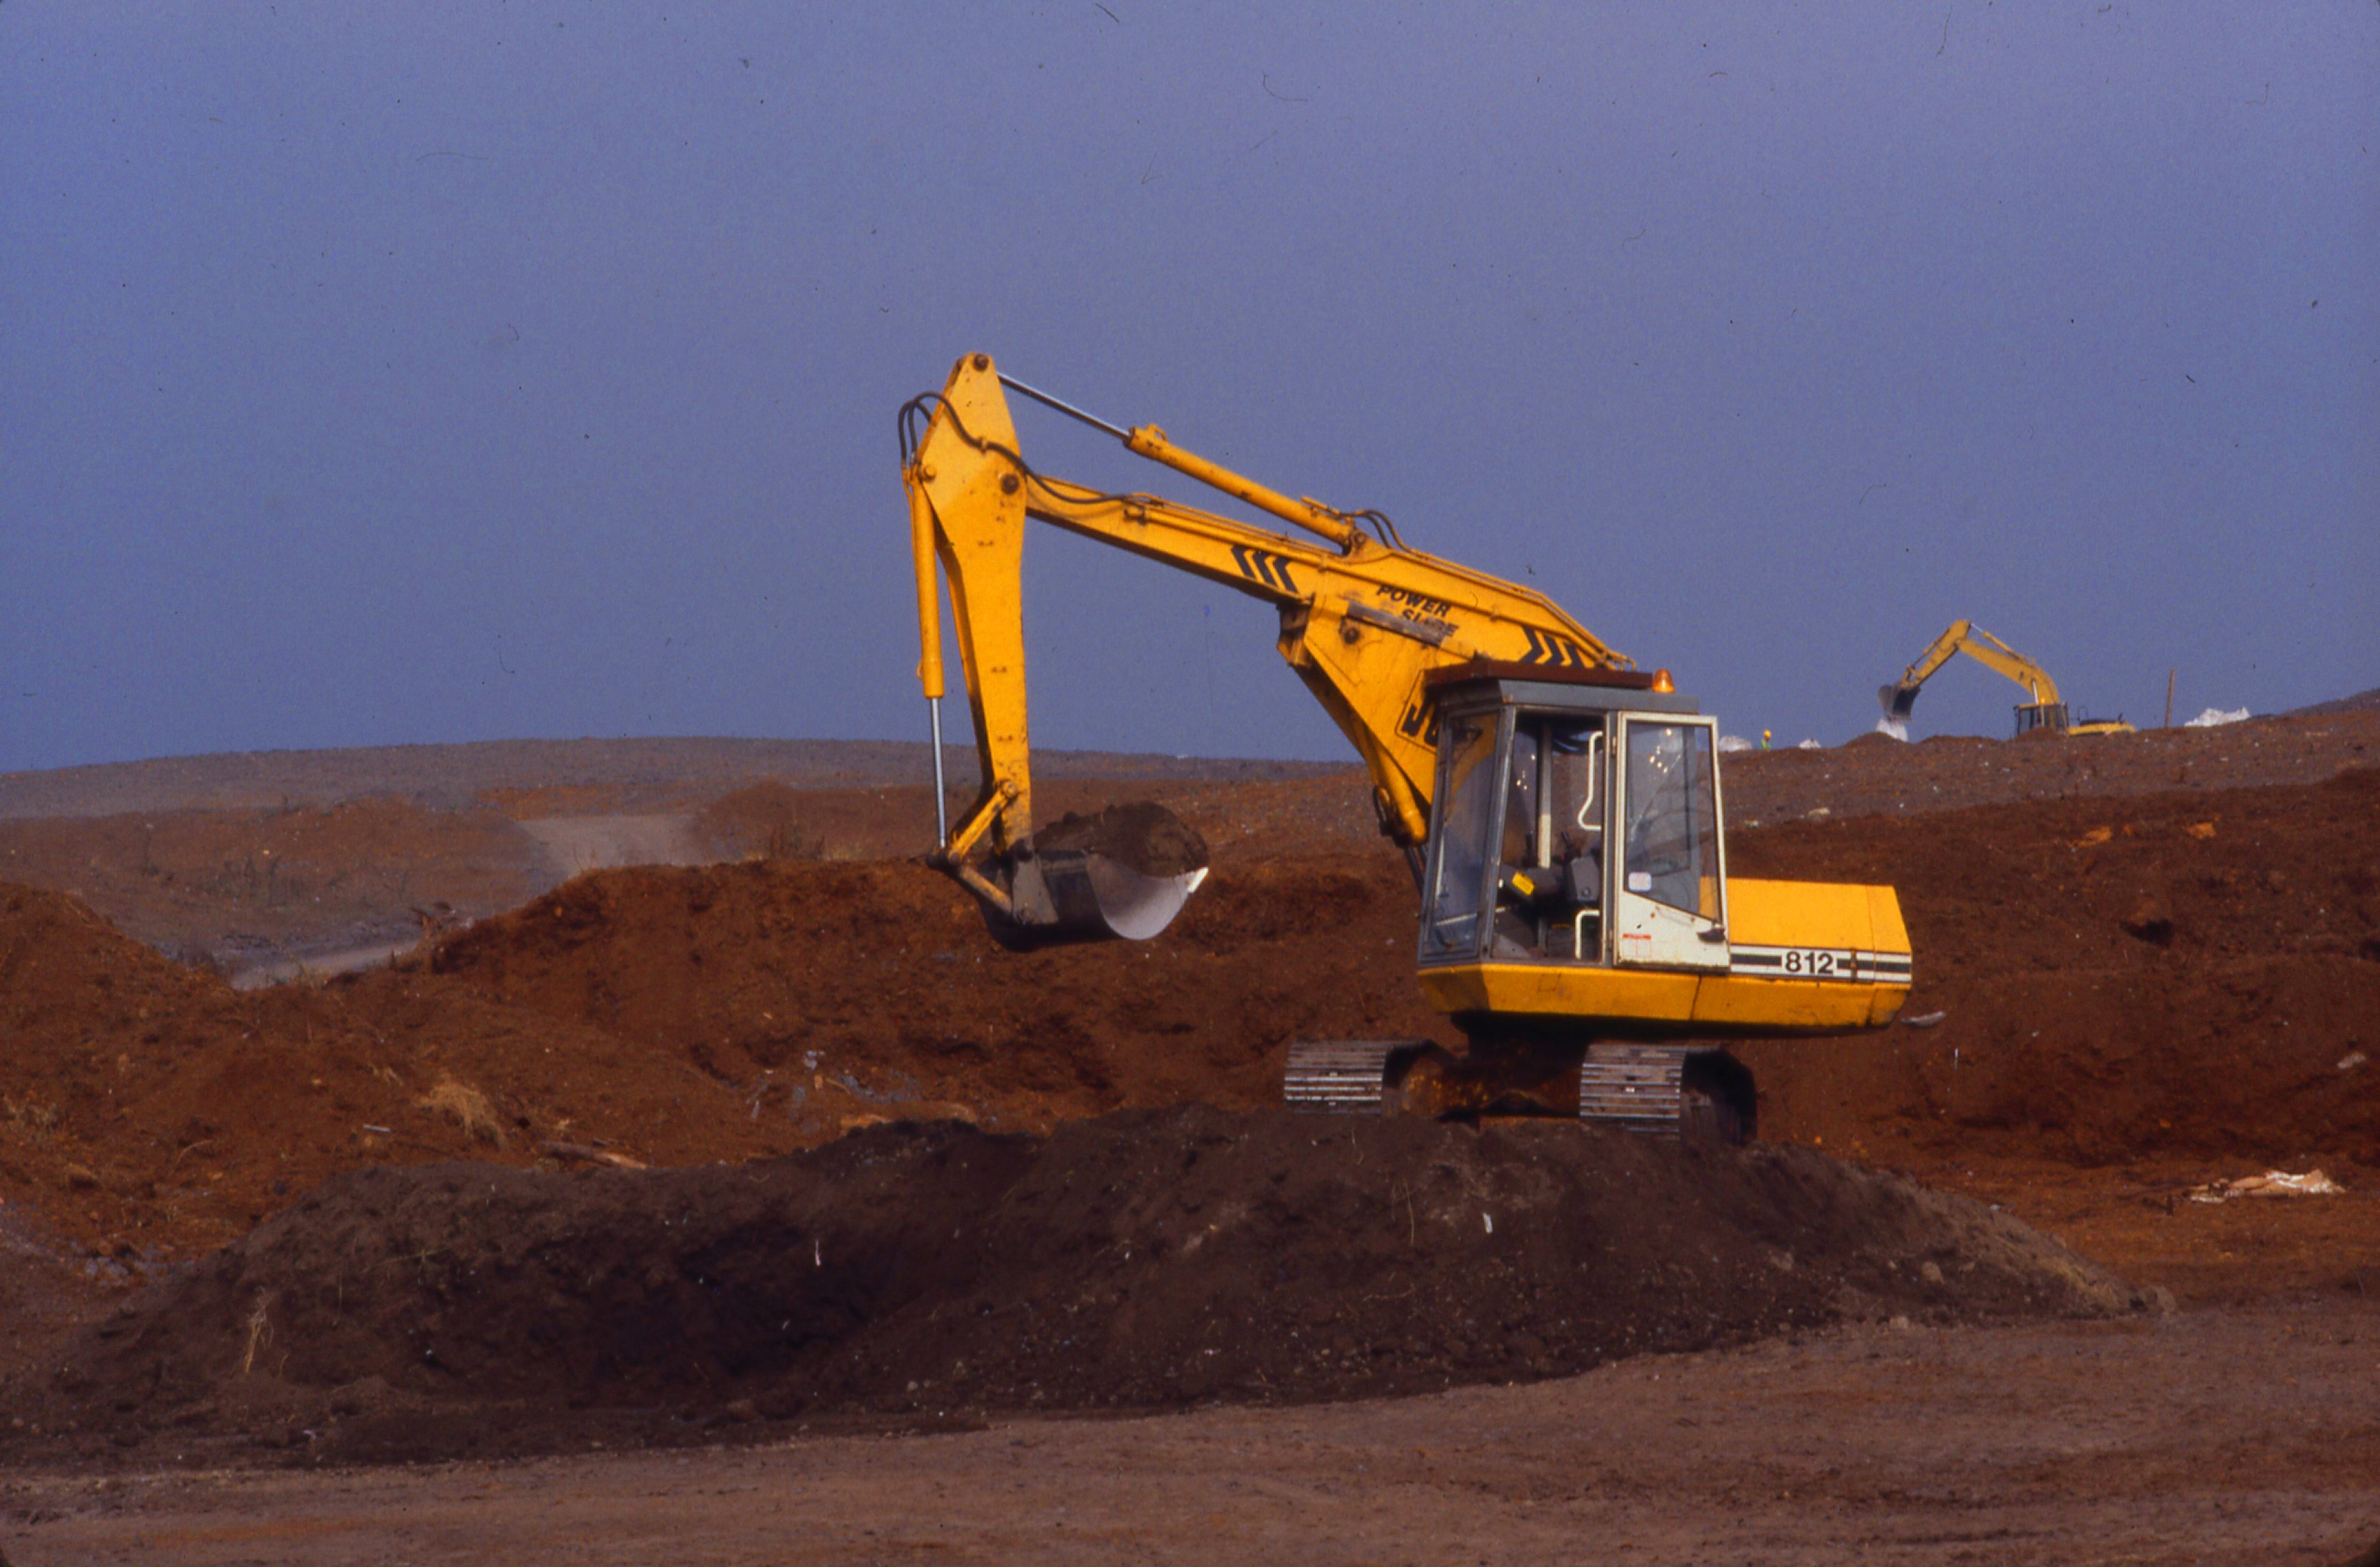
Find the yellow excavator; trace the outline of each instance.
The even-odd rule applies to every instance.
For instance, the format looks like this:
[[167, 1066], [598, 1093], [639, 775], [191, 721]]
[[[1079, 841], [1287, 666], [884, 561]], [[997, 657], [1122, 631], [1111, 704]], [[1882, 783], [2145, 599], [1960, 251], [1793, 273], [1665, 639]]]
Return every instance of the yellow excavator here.
[[2040, 665], [2018, 653], [1996, 637], [1964, 619], [1955, 621], [1904, 671], [1899, 682], [1881, 686], [1878, 699], [1885, 711], [1877, 730], [1900, 740], [1908, 739], [1908, 720], [1923, 685], [1955, 655], [1962, 653], [2022, 686], [2029, 700], [2014, 707], [2016, 738], [2037, 730], [2078, 736], [2131, 734], [2136, 729], [2119, 716], [2112, 721], [2072, 718], [2054, 681]]
[[[1387, 516], [1278, 493], [1176, 445], [1156, 426], [1123, 429], [1004, 375], [981, 353], [960, 358], [942, 389], [905, 404], [900, 421], [921, 637], [919, 670], [934, 735], [937, 866], [976, 895], [996, 934], [1009, 944], [1158, 935], [1198, 886], [1205, 865], [1141, 853], [1150, 837], [1069, 819], [1037, 831], [1030, 775], [1021, 583], [1025, 524], [1038, 518], [1269, 601], [1279, 613], [1278, 650], [1365, 760], [1382, 832], [1407, 853], [1420, 896], [1417, 972], [1425, 994], [1469, 1039], [1460, 1055], [1422, 1041], [1318, 1041], [1292, 1048], [1284, 1086], [1292, 1108], [1336, 1112], [1553, 1113], [1655, 1132], [1738, 1138], [1752, 1134], [1757, 1098], [1748, 1072], [1723, 1046], [1733, 1036], [1879, 1026], [1895, 1015], [1911, 986], [1910, 943], [1892, 888], [1728, 877], [1716, 724], [1660, 671], [1644, 674], [1540, 593], [1406, 546]], [[1113, 436], [1132, 451], [1314, 536], [1318, 543], [1148, 494], [1112, 492], [1040, 474], [1022, 456], [1003, 388]], [[980, 765], [981, 793], [953, 826], [941, 804], [942, 584], [946, 583]]]

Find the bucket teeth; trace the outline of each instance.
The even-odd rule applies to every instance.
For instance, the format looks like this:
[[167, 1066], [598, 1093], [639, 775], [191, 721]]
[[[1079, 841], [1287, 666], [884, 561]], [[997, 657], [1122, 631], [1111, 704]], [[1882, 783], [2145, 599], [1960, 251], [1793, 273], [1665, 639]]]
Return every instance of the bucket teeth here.
[[1390, 1059], [1400, 1041], [1327, 1041], [1293, 1044], [1283, 1082], [1285, 1097], [1291, 1111], [1307, 1113], [1378, 1114], [1385, 1111], [1384, 1096]]

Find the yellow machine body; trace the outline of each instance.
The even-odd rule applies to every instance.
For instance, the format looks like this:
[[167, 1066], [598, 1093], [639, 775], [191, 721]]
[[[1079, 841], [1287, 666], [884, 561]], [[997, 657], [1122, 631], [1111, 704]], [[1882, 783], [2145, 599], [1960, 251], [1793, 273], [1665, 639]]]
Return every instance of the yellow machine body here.
[[1604, 1026], [1652, 1025], [1633, 1031], [1703, 1035], [1794, 1030], [1842, 1030], [1885, 1025], [1896, 1014], [1909, 992], [1910, 944], [1893, 888], [1734, 878], [1729, 881], [1730, 967], [1720, 973], [1488, 962], [1423, 968], [1419, 984], [1433, 1006], [1446, 1014]]
[[[1420, 982], [1432, 1002], [1466, 1022], [1717, 1034], [1857, 1027], [1887, 1022], [1909, 991], [1909, 942], [1891, 888], [1725, 879], [1713, 722], [1537, 592], [1405, 546], [1386, 518], [1285, 496], [1180, 449], [1156, 428], [1118, 429], [1001, 375], [987, 355], [961, 358], [941, 390], [904, 408], [904, 454], [921, 634], [920, 679], [937, 715], [943, 690], [940, 584], [946, 585], [981, 771], [981, 792], [945, 831], [936, 863], [969, 888], [996, 917], [1045, 919], [1035, 849], [1023, 625], [1022, 548], [1028, 519], [1092, 538], [1269, 602], [1279, 611], [1278, 651], [1344, 733], [1368, 771], [1383, 833], [1407, 849], [1425, 888]], [[1305, 540], [1147, 494], [1107, 492], [1034, 472], [1021, 455], [1003, 385], [1112, 433], [1130, 449], [1315, 536]], [[1450, 832], [1442, 792], [1515, 775], [1527, 745], [1548, 801], [1565, 788], [1564, 821], [1518, 822], [1519, 860], [1483, 841], [1503, 814], [1472, 810]], [[1664, 793], [1691, 772], [1700, 792], [1688, 835]], [[1463, 711], [1485, 740], [1456, 757], [1440, 718]]]

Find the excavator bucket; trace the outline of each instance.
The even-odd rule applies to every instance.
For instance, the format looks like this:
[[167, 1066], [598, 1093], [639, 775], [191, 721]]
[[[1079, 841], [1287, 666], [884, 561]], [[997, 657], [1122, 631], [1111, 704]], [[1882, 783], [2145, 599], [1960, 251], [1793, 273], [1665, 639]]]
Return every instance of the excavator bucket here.
[[1110, 807], [1090, 816], [1068, 815], [1034, 835], [1029, 852], [1012, 855], [1006, 909], [986, 903], [986, 916], [996, 939], [1012, 947], [1036, 947], [1113, 939], [1151, 940], [1172, 924], [1208, 874], [1208, 848], [1202, 837], [1171, 810], [1151, 801]]
[[1206, 868], [1169, 876], [1149, 876], [1105, 855], [1093, 852], [1062, 851], [1036, 856], [1029, 877], [1021, 871], [1018, 882], [1038, 879], [1042, 893], [1041, 908], [1024, 897], [1014, 900], [1010, 916], [990, 913], [996, 936], [1008, 945], [1034, 947], [1115, 939], [1150, 941], [1171, 925], [1207, 875]]
[[1881, 686], [1878, 695], [1884, 716], [1877, 725], [1879, 732], [1905, 740], [1908, 736], [1908, 722], [1920, 689], [1917, 685], [1893, 685]]

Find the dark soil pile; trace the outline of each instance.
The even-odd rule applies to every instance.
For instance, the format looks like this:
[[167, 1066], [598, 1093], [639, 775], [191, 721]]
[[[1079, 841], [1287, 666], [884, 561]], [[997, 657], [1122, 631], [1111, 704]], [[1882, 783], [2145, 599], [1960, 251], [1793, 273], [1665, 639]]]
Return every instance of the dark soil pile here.
[[1939, 1026], [1745, 1047], [1764, 1088], [1763, 1127], [1897, 1163], [1972, 1150], [2103, 1163], [2174, 1154], [2277, 1161], [2313, 1157], [2380, 1164], [2380, 771], [2365, 769], [2315, 785], [1987, 807], [1928, 817], [1790, 824], [1730, 838], [1730, 873], [1865, 881], [1896, 884], [1912, 935], [1917, 979], [1903, 1018], [1943, 1013]]
[[1190, 825], [1160, 803], [1144, 800], [1113, 805], [1091, 814], [1068, 812], [1033, 835], [1036, 849], [1088, 851], [1105, 856], [1146, 876], [1165, 877], [1187, 874], [1208, 865], [1210, 857], [1205, 839]]
[[1562, 1374], [1632, 1354], [1701, 1348], [1857, 1316], [1948, 1322], [2144, 1309], [2122, 1282], [2010, 1219], [1800, 1149], [1712, 1150], [1555, 1124], [1468, 1128], [1415, 1121], [1317, 1121], [1187, 1108], [1075, 1122], [1043, 1140], [947, 1124], [879, 1127], [808, 1155], [735, 1169], [557, 1176], [472, 1164], [364, 1172], [334, 1181], [225, 1251], [148, 1291], [74, 1343], [60, 1367], [10, 1393], [28, 1424], [0, 1450], [140, 1448], [199, 1462], [252, 1442], [334, 1459], [404, 1458], [554, 1446], [623, 1429], [644, 1440], [697, 1435], [708, 1424], [1020, 1410], [1172, 1409], [1203, 1403], [1313, 1400]]

